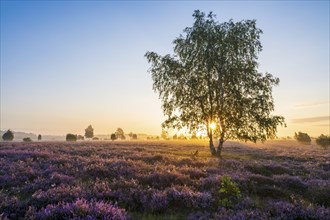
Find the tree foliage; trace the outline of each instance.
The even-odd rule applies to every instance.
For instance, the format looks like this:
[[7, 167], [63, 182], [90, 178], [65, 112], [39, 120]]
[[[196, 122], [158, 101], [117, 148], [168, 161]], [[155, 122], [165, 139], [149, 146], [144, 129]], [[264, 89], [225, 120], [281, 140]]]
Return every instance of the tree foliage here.
[[324, 147], [329, 147], [330, 145], [330, 136], [327, 136], [322, 134], [316, 139], [316, 143], [321, 146]]
[[69, 133], [66, 135], [66, 141], [77, 141], [77, 135], [76, 135]]
[[38, 140], [42, 140], [42, 137], [40, 133], [38, 136]]
[[[147, 52], [145, 56], [151, 64], [150, 70], [153, 81], [153, 90], [159, 93], [164, 114], [167, 118], [161, 126], [165, 127], [172, 127], [180, 129], [184, 127], [194, 131], [202, 129], [207, 131], [210, 141], [210, 149], [212, 154], [220, 156], [223, 144], [228, 139], [235, 139], [255, 142], [259, 140], [264, 141], [269, 138], [275, 138], [278, 125], [284, 124], [284, 117], [271, 115], [274, 110], [272, 94], [272, 87], [279, 84], [279, 79], [274, 77], [270, 73], [262, 74], [257, 71], [258, 64], [257, 60], [262, 48], [260, 40], [261, 30], [257, 28], [255, 20], [245, 20], [235, 23], [231, 20], [228, 22], [220, 23], [215, 20], [215, 16], [212, 12], [207, 15], [197, 10], [193, 15], [195, 20], [193, 26], [184, 29], [184, 33], [174, 40], [174, 55], [161, 56], [154, 52]], [[213, 132], [219, 137], [219, 145], [216, 151], [213, 145]], [[215, 130], [210, 127], [211, 123], [216, 123]]]
[[90, 124], [85, 130], [85, 137], [88, 138], [93, 138], [94, 134], [94, 130]]
[[294, 137], [298, 142], [303, 143], [307, 143], [307, 144], [311, 143], [311, 139], [309, 135], [306, 133], [300, 132], [296, 133], [296, 131]]
[[2, 139], [5, 141], [12, 141], [14, 138], [14, 134], [13, 133], [10, 129], [8, 130], [3, 134]]
[[117, 138], [116, 134], [114, 133], [110, 135], [112, 136], [110, 137], [112, 141], [116, 140]]
[[126, 138], [124, 132], [122, 128], [117, 128], [116, 132], [115, 133], [117, 138], [122, 139], [120, 140], [125, 140]]

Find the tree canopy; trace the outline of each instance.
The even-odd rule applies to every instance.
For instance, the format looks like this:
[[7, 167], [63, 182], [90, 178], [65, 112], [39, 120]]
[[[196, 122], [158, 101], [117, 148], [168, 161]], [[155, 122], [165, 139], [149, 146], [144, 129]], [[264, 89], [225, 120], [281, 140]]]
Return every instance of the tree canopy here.
[[14, 139], [14, 135], [12, 131], [10, 130], [8, 130], [3, 134], [2, 139], [5, 141], [12, 141]]
[[[193, 26], [184, 29], [184, 33], [174, 40], [174, 55], [161, 56], [154, 52], [147, 52], [145, 56], [151, 64], [150, 72], [153, 80], [153, 90], [159, 93], [164, 114], [167, 118], [161, 126], [181, 129], [185, 127], [193, 131], [205, 129], [210, 139], [210, 149], [212, 154], [220, 156], [223, 144], [228, 139], [236, 139], [255, 142], [259, 140], [264, 141], [269, 138], [275, 137], [278, 125], [284, 124], [284, 117], [272, 115], [274, 108], [272, 93], [272, 87], [279, 84], [279, 79], [274, 77], [269, 73], [262, 74], [257, 71], [258, 64], [257, 60], [262, 48], [260, 40], [261, 30], [257, 28], [255, 20], [244, 20], [236, 23], [231, 20], [227, 22], [220, 23], [215, 20], [215, 15], [211, 12], [207, 15], [197, 10], [193, 13], [194, 21]], [[213, 144], [213, 132], [219, 137], [219, 144], [216, 150]], [[210, 127], [211, 123], [217, 123], [215, 128]]]
[[94, 130], [90, 124], [85, 130], [85, 137], [88, 138], [93, 138], [94, 134]]
[[115, 133], [116, 137], [122, 140], [125, 140], [126, 138], [124, 132], [122, 128], [117, 128], [116, 132]]

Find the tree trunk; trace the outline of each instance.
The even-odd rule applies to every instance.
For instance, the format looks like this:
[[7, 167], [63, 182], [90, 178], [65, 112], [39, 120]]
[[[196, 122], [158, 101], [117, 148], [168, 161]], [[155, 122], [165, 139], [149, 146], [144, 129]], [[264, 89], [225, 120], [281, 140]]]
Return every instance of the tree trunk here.
[[217, 146], [216, 156], [220, 157], [221, 159], [221, 155], [224, 141], [222, 137], [219, 139], [218, 148]]
[[216, 155], [216, 150], [213, 143], [213, 137], [212, 133], [210, 133], [209, 138], [209, 143], [210, 151], [213, 156]]

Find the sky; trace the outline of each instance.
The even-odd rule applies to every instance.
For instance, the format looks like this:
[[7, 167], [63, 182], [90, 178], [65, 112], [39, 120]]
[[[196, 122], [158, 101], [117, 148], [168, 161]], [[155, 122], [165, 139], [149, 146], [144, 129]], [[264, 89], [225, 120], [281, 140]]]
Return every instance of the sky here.
[[148, 71], [150, 67], [144, 55], [147, 51], [153, 51], [162, 55], [173, 54], [173, 40], [183, 33], [183, 29], [193, 24], [193, 12], [197, 9], [207, 13], [213, 11], [221, 23], [229, 20], [240, 21], [244, 19], [256, 19], [258, 28], [262, 29], [261, 41], [263, 49], [259, 56], [259, 72], [268, 72], [280, 78], [280, 85], [273, 89], [275, 108], [274, 114], [285, 116], [287, 127], [278, 127], [278, 136], [293, 136], [294, 132], [306, 132], [311, 135], [330, 134], [329, 47], [329, 1], [134, 1], [5, 1], [1, 0], [1, 100], [0, 129], [59, 135], [70, 133], [84, 134], [84, 130], [91, 123], [96, 134], [111, 134], [120, 126], [125, 132], [161, 134], [161, 123], [165, 120], [158, 95], [152, 89], [152, 79]]

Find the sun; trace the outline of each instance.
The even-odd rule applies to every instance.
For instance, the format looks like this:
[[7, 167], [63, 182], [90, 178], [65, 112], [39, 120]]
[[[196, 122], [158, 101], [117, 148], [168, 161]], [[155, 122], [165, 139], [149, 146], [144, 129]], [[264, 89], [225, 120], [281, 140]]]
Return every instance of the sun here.
[[210, 127], [213, 131], [216, 127], [216, 124], [213, 122], [211, 124], [210, 122]]

